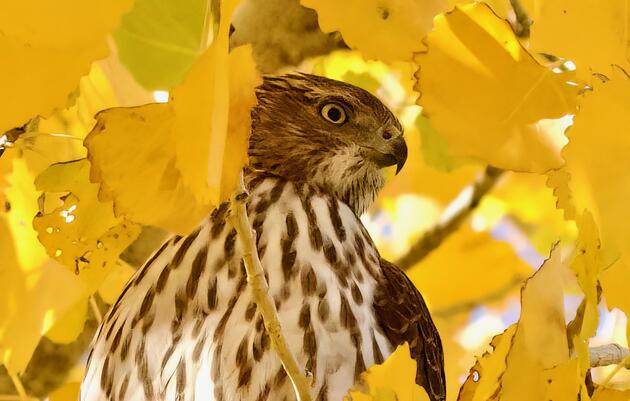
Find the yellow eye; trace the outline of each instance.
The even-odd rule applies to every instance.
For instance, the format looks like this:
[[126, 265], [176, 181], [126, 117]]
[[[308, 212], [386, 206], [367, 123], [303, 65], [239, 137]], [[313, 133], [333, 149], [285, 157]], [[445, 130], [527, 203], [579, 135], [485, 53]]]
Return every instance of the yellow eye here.
[[330, 122], [338, 125], [343, 124], [346, 120], [346, 114], [343, 108], [337, 104], [333, 103], [328, 103], [321, 108], [321, 113], [324, 118]]

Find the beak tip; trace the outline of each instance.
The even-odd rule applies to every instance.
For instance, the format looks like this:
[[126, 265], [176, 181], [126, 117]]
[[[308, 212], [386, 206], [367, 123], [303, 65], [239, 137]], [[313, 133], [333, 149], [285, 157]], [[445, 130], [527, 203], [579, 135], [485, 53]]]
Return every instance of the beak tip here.
[[401, 136], [399, 144], [397, 144], [395, 153], [397, 161], [397, 166], [396, 175], [401, 171], [407, 159], [408, 151], [406, 144], [403, 138]]
[[402, 169], [407, 159], [407, 147], [404, 139], [401, 137], [392, 141], [388, 149], [383, 151], [372, 148], [370, 148], [369, 156], [379, 168], [390, 167], [396, 165], [396, 170], [395, 174], [398, 175]]

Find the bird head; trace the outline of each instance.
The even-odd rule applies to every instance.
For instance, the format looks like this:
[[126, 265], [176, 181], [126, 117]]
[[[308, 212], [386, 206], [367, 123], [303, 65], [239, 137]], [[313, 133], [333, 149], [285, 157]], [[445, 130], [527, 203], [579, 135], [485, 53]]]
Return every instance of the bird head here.
[[278, 77], [266, 77], [257, 91], [258, 102], [252, 111], [252, 131], [249, 148], [250, 163], [251, 167], [297, 182], [306, 182], [333, 194], [346, 203], [359, 215], [367, 209], [384, 183], [381, 168], [396, 165], [398, 173], [404, 164], [407, 156], [407, 147], [403, 137], [403, 129], [396, 117], [374, 96], [365, 90], [346, 83], [308, 74], [292, 74]]

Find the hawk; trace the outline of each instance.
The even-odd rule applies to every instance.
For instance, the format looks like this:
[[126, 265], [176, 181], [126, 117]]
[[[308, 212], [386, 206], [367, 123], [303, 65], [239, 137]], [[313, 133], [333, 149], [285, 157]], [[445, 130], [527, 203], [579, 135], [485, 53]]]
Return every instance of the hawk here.
[[[313, 400], [341, 400], [359, 376], [370, 365], [382, 362], [400, 344], [407, 341], [417, 365], [416, 382], [425, 388], [432, 401], [445, 400], [442, 344], [421, 294], [402, 271], [381, 257], [359, 217], [369, 206], [384, 183], [381, 168], [396, 165], [400, 171], [408, 153], [400, 123], [380, 101], [365, 90], [341, 82], [306, 74], [294, 74], [267, 78], [257, 90], [258, 103], [252, 111], [252, 129], [249, 148], [250, 164], [244, 177], [249, 194], [247, 212], [257, 235], [256, 245], [288, 344], [301, 366], [313, 378], [311, 391]], [[234, 229], [226, 222], [230, 205], [224, 202], [188, 236], [173, 236], [134, 275], [96, 333], [81, 390], [81, 401], [114, 400], [118, 401], [143, 400], [222, 401], [295, 400], [292, 385], [270, 345], [270, 340], [247, 286], [241, 246]]]

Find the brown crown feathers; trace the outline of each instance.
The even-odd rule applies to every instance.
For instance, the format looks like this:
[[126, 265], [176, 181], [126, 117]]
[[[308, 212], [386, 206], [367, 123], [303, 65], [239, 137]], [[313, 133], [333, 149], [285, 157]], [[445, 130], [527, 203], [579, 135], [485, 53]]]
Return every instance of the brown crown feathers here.
[[346, 203], [359, 215], [367, 209], [383, 185], [382, 167], [397, 165], [399, 171], [407, 158], [407, 149], [403, 136], [403, 129], [396, 117], [380, 100], [365, 90], [343, 82], [308, 74], [291, 74], [277, 77], [265, 77], [263, 83], [257, 90], [258, 103], [252, 110], [252, 130], [249, 149], [250, 167], [293, 181], [311, 184], [333, 194]]

